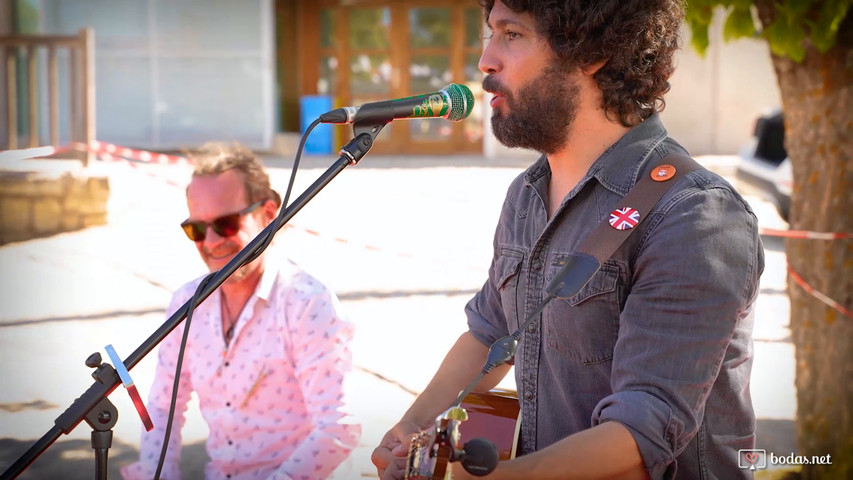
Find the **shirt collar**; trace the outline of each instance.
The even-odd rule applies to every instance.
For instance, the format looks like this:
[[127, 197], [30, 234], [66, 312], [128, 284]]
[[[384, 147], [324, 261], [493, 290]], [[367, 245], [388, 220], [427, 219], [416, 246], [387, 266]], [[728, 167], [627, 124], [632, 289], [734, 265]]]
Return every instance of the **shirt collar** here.
[[[634, 185], [651, 151], [661, 143], [668, 135], [657, 112], [644, 121], [630, 129], [627, 133], [605, 151], [592, 165], [574, 190], [576, 191], [588, 182], [590, 178], [594, 178], [607, 189], [624, 196]], [[550, 169], [546, 156], [542, 155], [528, 170], [525, 175], [525, 181], [533, 183], [545, 175], [550, 175]]]
[[659, 115], [656, 113], [634, 127], [603, 153], [593, 164], [586, 176], [596, 178], [604, 187], [620, 195], [626, 195], [635, 184], [652, 150], [660, 144], [667, 136], [667, 132], [660, 119]]
[[265, 253], [263, 258], [264, 264], [264, 271], [255, 291], [255, 296], [265, 301], [269, 300], [272, 290], [279, 273], [281, 264], [279, 254], [272, 245]]

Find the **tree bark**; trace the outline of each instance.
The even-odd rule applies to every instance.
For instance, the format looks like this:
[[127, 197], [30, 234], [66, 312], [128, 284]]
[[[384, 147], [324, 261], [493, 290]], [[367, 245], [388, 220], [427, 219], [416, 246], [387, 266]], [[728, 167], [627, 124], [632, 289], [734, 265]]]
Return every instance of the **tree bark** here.
[[[774, 55], [773, 62], [780, 88], [786, 128], [786, 149], [792, 163], [794, 184], [790, 217], [790, 229], [823, 232], [853, 232], [853, 14], [848, 12], [835, 46], [825, 54], [810, 45], [802, 63]], [[853, 320], [807, 292], [788, 275], [788, 290], [791, 306], [791, 329], [796, 351], [797, 429], [798, 452], [791, 453], [808, 457], [831, 455], [832, 465], [803, 465], [801, 477], [811, 479], [853, 479], [853, 334]], [[849, 310], [853, 310], [853, 240], [786, 239], [786, 251], [789, 267], [814, 288]], [[764, 26], [774, 17], [774, 0], [756, 0], [759, 16]]]

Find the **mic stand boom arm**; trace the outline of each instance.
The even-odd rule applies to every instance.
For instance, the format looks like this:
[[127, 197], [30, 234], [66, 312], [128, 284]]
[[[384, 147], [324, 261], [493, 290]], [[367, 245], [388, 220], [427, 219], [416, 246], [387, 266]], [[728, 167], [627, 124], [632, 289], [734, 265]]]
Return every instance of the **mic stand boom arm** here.
[[[208, 281], [199, 293], [198, 304], [205, 299], [248, 259], [257, 253], [256, 250], [266, 242], [267, 235], [271, 236], [282, 227], [336, 176], [348, 166], [357, 164], [371, 148], [375, 138], [386, 123], [354, 125], [355, 138], [342, 148], [339, 159], [330, 167], [295, 200], [280, 212], [279, 216]], [[61, 433], [68, 434], [83, 420], [88, 418], [91, 412], [99, 413], [102, 401], [120, 384], [120, 378], [110, 366], [105, 375], [98, 375], [100, 369], [93, 374], [97, 381], [72, 403], [70, 407], [54, 421], [55, 425], [38, 440], [0, 476], [0, 480], [10, 480], [16, 478], [60, 437]], [[186, 318], [191, 300], [181, 307], [160, 327], [123, 361], [129, 371], [149, 353], [181, 322]]]

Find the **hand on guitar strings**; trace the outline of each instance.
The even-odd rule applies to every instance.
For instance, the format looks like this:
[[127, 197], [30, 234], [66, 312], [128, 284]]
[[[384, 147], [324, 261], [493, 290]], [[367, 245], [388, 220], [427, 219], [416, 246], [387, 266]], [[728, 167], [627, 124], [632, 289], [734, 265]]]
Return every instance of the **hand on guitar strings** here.
[[421, 431], [421, 428], [413, 422], [403, 420], [398, 423], [384, 435], [378, 447], [375, 448], [371, 456], [372, 463], [376, 466], [378, 474], [381, 480], [403, 480], [407, 457], [411, 440], [413, 435]]

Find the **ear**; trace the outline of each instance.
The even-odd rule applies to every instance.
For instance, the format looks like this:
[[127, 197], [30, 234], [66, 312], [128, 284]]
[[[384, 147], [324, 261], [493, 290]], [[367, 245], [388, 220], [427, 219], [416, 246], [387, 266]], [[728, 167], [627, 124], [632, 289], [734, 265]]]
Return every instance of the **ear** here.
[[583, 74], [591, 77], [605, 65], [608, 61], [608, 59], [603, 59], [593, 64], [591, 64], [581, 68]]
[[262, 206], [263, 211], [265, 219], [269, 223], [276, 217], [278, 213], [278, 208], [276, 204], [272, 199], [268, 199]]

